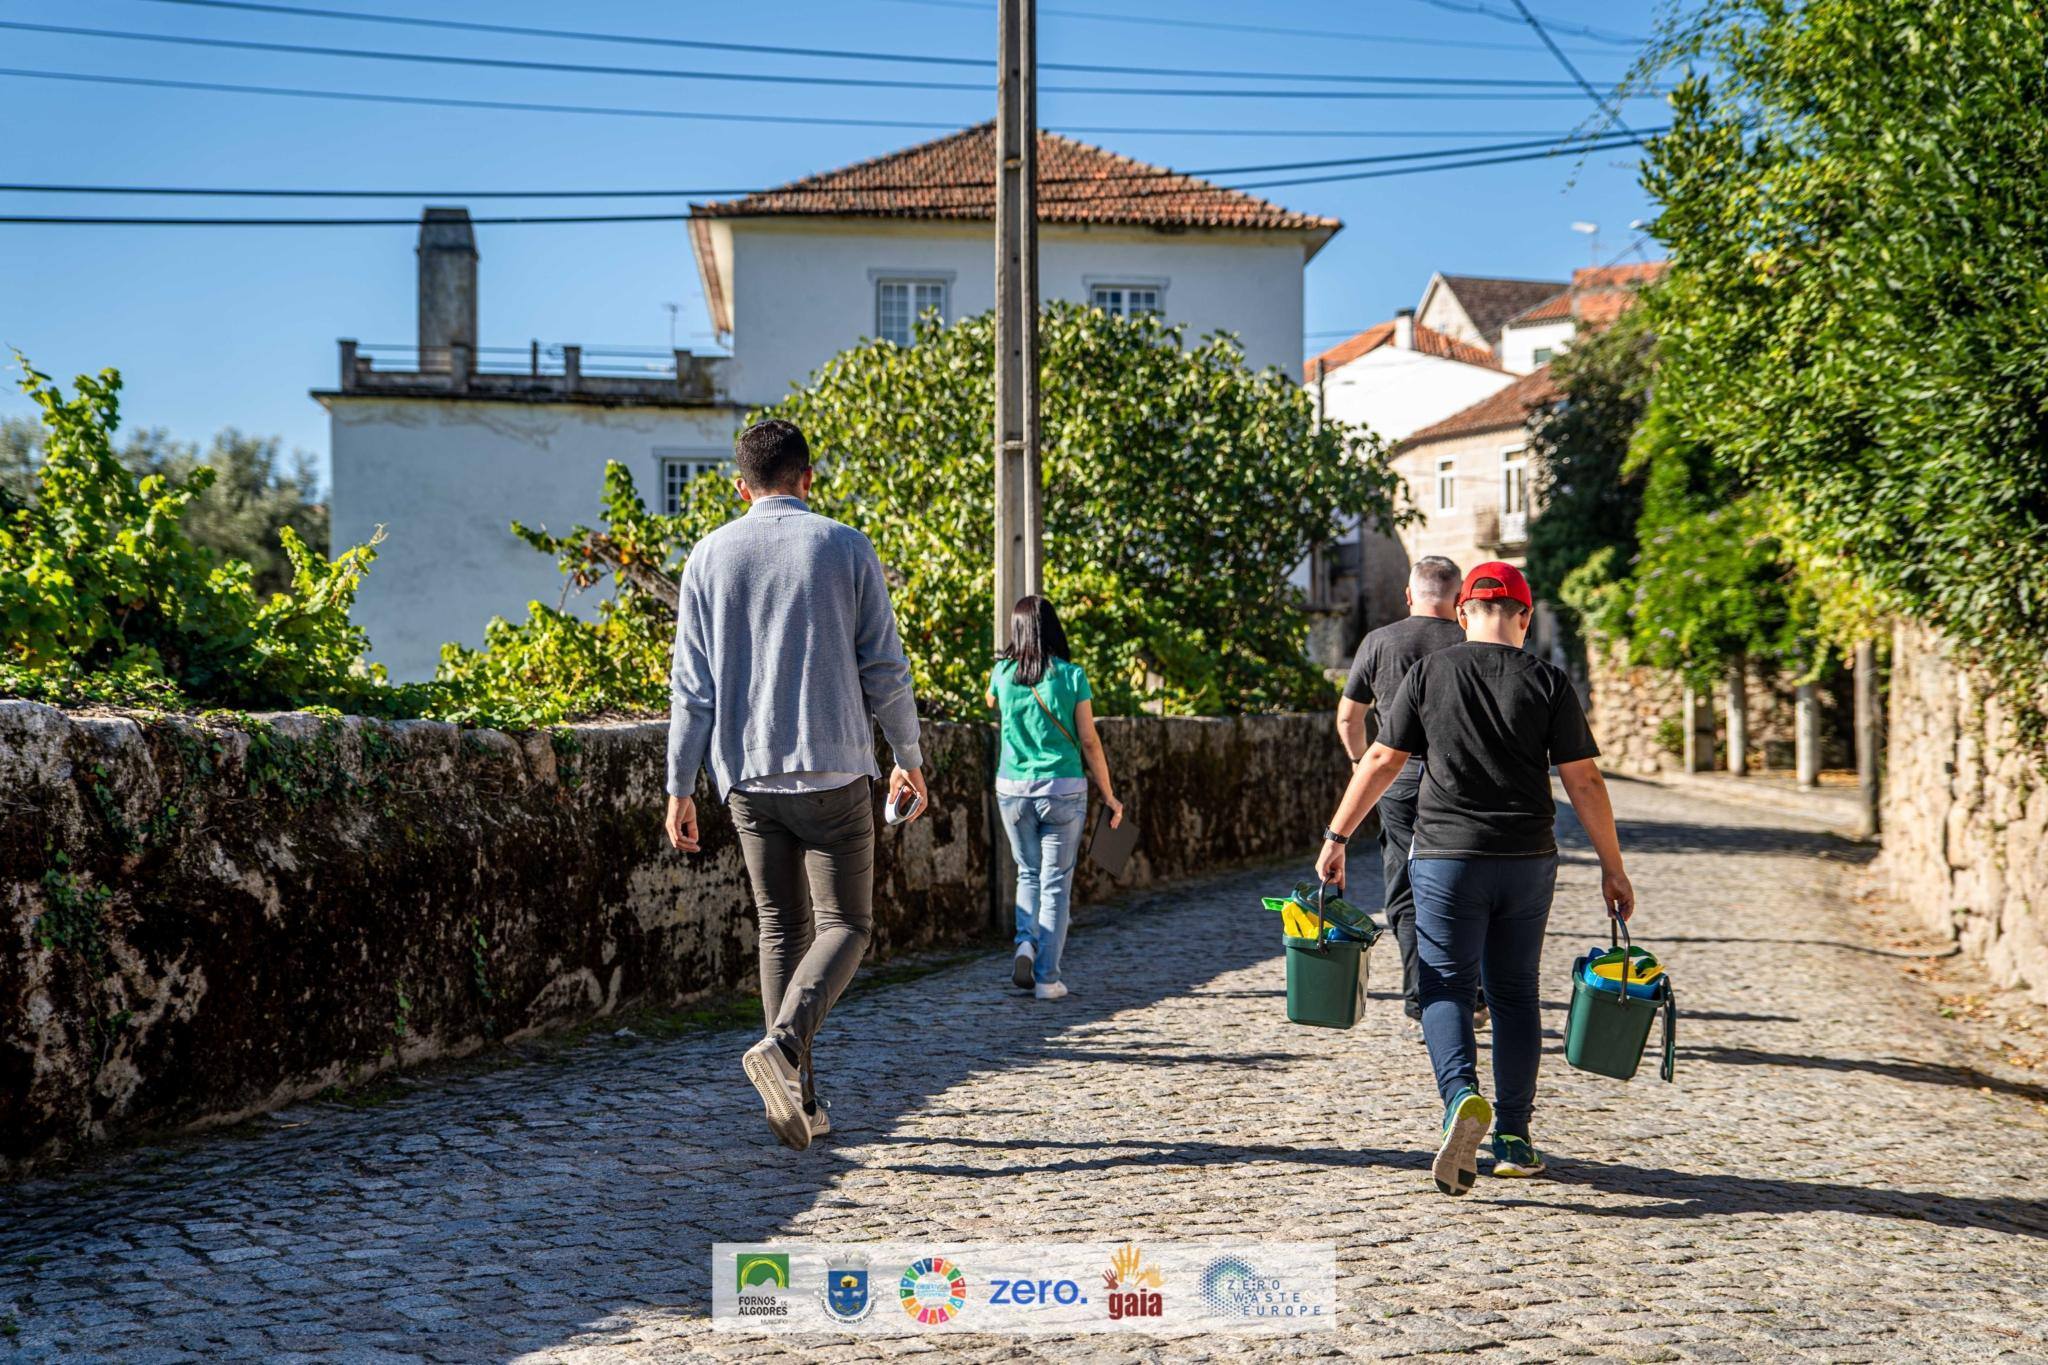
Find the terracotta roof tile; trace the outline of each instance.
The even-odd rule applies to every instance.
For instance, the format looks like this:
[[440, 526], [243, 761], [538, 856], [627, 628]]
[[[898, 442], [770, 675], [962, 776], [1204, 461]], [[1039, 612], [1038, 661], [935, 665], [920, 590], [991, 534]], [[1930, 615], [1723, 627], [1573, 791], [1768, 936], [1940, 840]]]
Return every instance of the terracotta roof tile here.
[[[1394, 341], [1395, 322], [1389, 321], [1368, 328], [1347, 340], [1306, 361], [1304, 365], [1303, 383], [1313, 382], [1318, 361], [1325, 363], [1326, 373]], [[1414, 349], [1420, 353], [1491, 369], [1500, 369], [1493, 353], [1417, 324], [1414, 328]]]
[[1572, 317], [1573, 299], [1572, 291], [1564, 290], [1508, 319], [1504, 326], [1515, 326], [1568, 320]]
[[[986, 122], [926, 143], [733, 200], [692, 205], [693, 214], [706, 217], [808, 215], [980, 220], [992, 219], [997, 162], [994, 124]], [[1296, 212], [1249, 194], [1218, 186], [1041, 130], [1037, 138], [1041, 222], [1311, 231], [1327, 235], [1342, 227], [1337, 219]]]
[[1443, 279], [1475, 328], [1482, 336], [1495, 340], [1504, 323], [1525, 310], [1546, 301], [1568, 288], [1563, 281], [1539, 281], [1454, 275], [1443, 275]]
[[1627, 265], [1580, 269], [1574, 272], [1572, 296], [1574, 317], [1582, 327], [1598, 330], [1607, 326], [1634, 305], [1642, 288], [1659, 280], [1668, 272], [1669, 261], [1631, 263]]
[[1549, 364], [1545, 364], [1493, 394], [1435, 423], [1415, 431], [1399, 443], [1398, 449], [1407, 449], [1436, 440], [1488, 431], [1523, 427], [1532, 410], [1555, 401], [1561, 395], [1551, 377]]

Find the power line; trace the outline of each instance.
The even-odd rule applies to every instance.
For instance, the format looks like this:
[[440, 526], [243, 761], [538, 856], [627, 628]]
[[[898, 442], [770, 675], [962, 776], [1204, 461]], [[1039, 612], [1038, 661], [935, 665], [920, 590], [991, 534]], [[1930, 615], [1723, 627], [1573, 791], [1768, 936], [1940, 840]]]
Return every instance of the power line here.
[[[483, 200], [490, 199], [596, 199], [740, 196], [761, 192], [747, 188], [587, 189], [515, 190], [441, 189], [434, 190], [208, 187], [66, 183], [0, 183], [0, 192], [87, 195], [193, 197]], [[1147, 168], [1099, 176], [1039, 176], [1040, 186], [1098, 186], [1113, 182], [1175, 180], [1432, 160], [1447, 157], [1544, 148], [1558, 149], [1566, 139], [1540, 138], [1485, 145], [1355, 157], [1189, 169]], [[856, 185], [783, 186], [773, 192], [779, 195], [812, 194], [827, 195], [894, 190], [917, 191], [988, 188], [987, 180], [945, 182], [921, 180], [899, 184], [863, 183]], [[1201, 193], [1204, 186], [1172, 186], [1168, 192]]]
[[[1473, 0], [1413, 0], [1447, 12], [1471, 14], [1519, 24], [1523, 17]], [[1624, 46], [1639, 46], [1645, 41], [1641, 36], [1623, 34], [1610, 30], [1603, 30], [1580, 24], [1553, 19], [1550, 24], [1562, 32], [1569, 32], [1603, 43]]]
[[1613, 120], [1614, 124], [1626, 131], [1631, 131], [1623, 121], [1619, 106], [1603, 97], [1554, 42], [1548, 32], [1523, 0], [1511, 0], [1522, 17], [1578, 85], [1600, 110]]
[[[987, 82], [953, 82], [917, 79], [675, 69], [406, 52], [291, 43], [0, 21], [0, 30], [219, 49], [279, 53], [401, 63], [644, 78], [827, 87], [987, 93]], [[1041, 93], [1158, 97], [1366, 100], [1402, 100], [1454, 98], [1470, 101], [1519, 101], [1575, 99], [1575, 95], [1541, 89], [1508, 93], [1490, 89], [1458, 89], [1441, 93], [1402, 91], [1231, 89], [1075, 85], [1041, 87]], [[1415, 82], [1435, 86], [1483, 78], [1386, 77], [1387, 81]]]
[[[1041, 8], [1040, 14], [1046, 16], [1164, 28], [1189, 29], [1309, 38], [1320, 41], [1339, 41], [1501, 51], [1524, 53], [1530, 49], [1530, 44], [1436, 37], [1425, 37], [1345, 30], [1333, 30], [1268, 24], [1175, 18], [1151, 15], [1064, 8]], [[988, 6], [968, 0], [892, 0], [896, 3], [990, 14]]]
[[[255, 0], [140, 0], [140, 2], [457, 31], [686, 49], [828, 59], [989, 69], [988, 58], [899, 52], [819, 48], [562, 29], [373, 12], [348, 11]], [[1244, 80], [1255, 79], [1348, 84], [1455, 85], [1541, 88], [1561, 86], [1567, 82], [1530, 79], [1401, 76], [1261, 70], [1226, 70], [1089, 63], [1040, 62], [1041, 70], [1113, 75]]]
[[[781, 125], [862, 127], [958, 131], [961, 122], [812, 115], [776, 115], [715, 111], [697, 111], [344, 91], [0, 67], [0, 77], [184, 90], [196, 92], [502, 111]], [[1167, 135], [1240, 138], [1333, 139], [1449, 138], [1479, 136], [1514, 136], [1523, 130], [1452, 130], [1406, 131], [1327, 129], [1258, 129], [1145, 126], [1068, 125], [1050, 130], [1094, 136], [1135, 135]], [[1568, 131], [1553, 135], [1561, 141], [1574, 135]]]
[[[417, 226], [417, 218], [219, 218], [88, 215], [0, 215], [0, 224], [27, 225], [194, 227], [330, 227]], [[1562, 154], [1554, 150], [1448, 161], [1426, 165], [1405, 166], [1325, 176], [1284, 178], [1229, 186], [1170, 186], [1122, 191], [1113, 196], [1117, 200], [1210, 191], [1245, 192], [1253, 189], [1371, 179], [1388, 176], [1544, 159]], [[691, 215], [678, 213], [598, 214], [485, 216], [471, 219], [476, 225], [521, 225], [680, 222]], [[1641, 138], [1616, 136], [1572, 150], [1588, 153], [1641, 145]], [[1044, 195], [1041, 204], [1075, 204], [1101, 201], [1105, 195]], [[987, 206], [977, 201], [947, 207], [978, 208]]]

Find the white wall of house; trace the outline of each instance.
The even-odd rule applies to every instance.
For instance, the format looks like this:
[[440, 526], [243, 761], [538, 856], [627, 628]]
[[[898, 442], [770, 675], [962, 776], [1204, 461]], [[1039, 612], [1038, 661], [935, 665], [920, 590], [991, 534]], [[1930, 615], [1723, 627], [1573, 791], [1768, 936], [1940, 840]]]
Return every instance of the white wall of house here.
[[[444, 641], [478, 645], [492, 616], [522, 619], [529, 600], [558, 604], [565, 583], [553, 561], [510, 535], [513, 520], [559, 532], [598, 520], [604, 464], [613, 459], [629, 465], [645, 500], [659, 509], [665, 460], [729, 461], [736, 413], [724, 408], [660, 407], [327, 395], [322, 400], [331, 411], [333, 539], [338, 549], [367, 541], [382, 523], [385, 538], [361, 590], [353, 617], [371, 633], [371, 656], [401, 682], [431, 677]], [[569, 599], [573, 609], [592, 610], [602, 591]]]
[[1528, 374], [1568, 348], [1575, 334], [1575, 322], [1567, 318], [1552, 321], [1522, 325], [1511, 324], [1503, 328], [1499, 352], [1503, 367], [1517, 375]]
[[[793, 217], [711, 221], [714, 254], [731, 260], [732, 365], [728, 387], [737, 400], [750, 404], [774, 402], [840, 351], [878, 332], [878, 286], [885, 280], [931, 281], [945, 286], [945, 317], [953, 321], [994, 307], [994, 244], [990, 225], [878, 219]], [[1253, 367], [1276, 366], [1298, 376], [1302, 357], [1304, 233], [1242, 231], [1159, 232], [1132, 228], [1043, 225], [1040, 232], [1041, 296], [1088, 302], [1097, 286], [1154, 289], [1165, 316], [1198, 336], [1217, 329], [1235, 332]]]
[[1506, 372], [1385, 344], [1324, 375], [1324, 412], [1333, 419], [1367, 427], [1390, 444], [1418, 429], [1460, 411], [1511, 383], [1515, 376]]
[[1492, 341], [1475, 327], [1454, 294], [1438, 274], [1432, 276], [1418, 305], [1415, 321], [1419, 325], [1483, 349], [1490, 349]]

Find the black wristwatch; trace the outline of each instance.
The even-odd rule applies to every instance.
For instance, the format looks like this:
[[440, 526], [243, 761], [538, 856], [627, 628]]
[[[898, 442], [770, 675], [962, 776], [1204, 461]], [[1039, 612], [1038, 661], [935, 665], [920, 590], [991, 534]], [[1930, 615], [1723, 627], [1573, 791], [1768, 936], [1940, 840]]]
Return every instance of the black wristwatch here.
[[1337, 833], [1332, 829], [1325, 828], [1324, 840], [1342, 846], [1348, 844], [1348, 837]]

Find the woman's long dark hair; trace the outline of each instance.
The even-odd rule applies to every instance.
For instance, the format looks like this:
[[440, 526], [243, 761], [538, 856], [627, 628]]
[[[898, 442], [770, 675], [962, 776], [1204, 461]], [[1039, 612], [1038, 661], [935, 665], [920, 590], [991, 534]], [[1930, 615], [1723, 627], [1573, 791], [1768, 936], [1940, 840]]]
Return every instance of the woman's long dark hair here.
[[1009, 644], [997, 657], [1014, 662], [1017, 682], [1027, 686], [1034, 686], [1044, 679], [1053, 659], [1070, 659], [1068, 642], [1056, 612], [1050, 602], [1036, 595], [1026, 595], [1017, 601], [1012, 612]]

